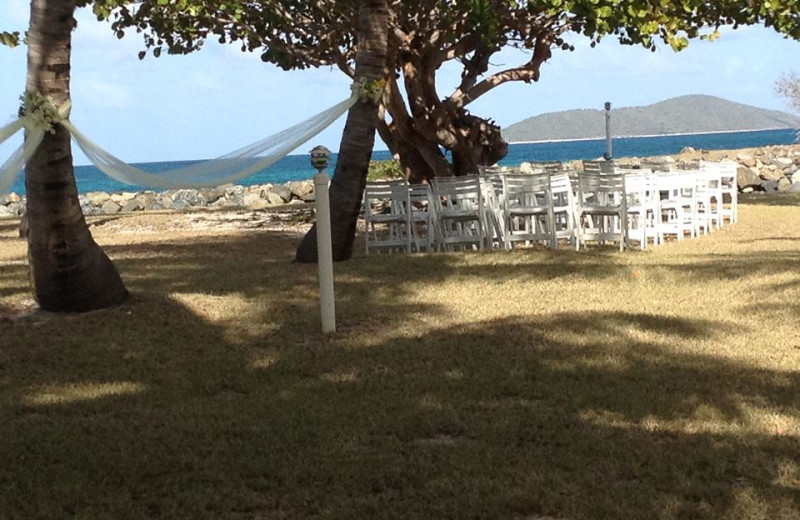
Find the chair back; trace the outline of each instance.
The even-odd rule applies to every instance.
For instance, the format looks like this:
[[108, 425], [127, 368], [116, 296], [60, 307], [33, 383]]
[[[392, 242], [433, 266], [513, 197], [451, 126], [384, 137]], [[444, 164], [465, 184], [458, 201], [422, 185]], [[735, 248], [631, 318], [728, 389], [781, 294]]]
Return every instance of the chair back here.
[[623, 173], [610, 170], [604, 166], [605, 170], [592, 167], [587, 170], [580, 172], [578, 180], [578, 203], [583, 205], [589, 203], [594, 206], [618, 206], [623, 203], [625, 195], [625, 177]]
[[530, 161], [529, 163], [531, 168], [535, 171], [540, 171], [549, 173], [554, 174], [565, 171], [565, 167], [562, 161]]
[[365, 185], [364, 200], [365, 215], [369, 216], [378, 213], [384, 213], [388, 210], [391, 214], [404, 214], [408, 213], [410, 207], [409, 186], [405, 179], [397, 180], [369, 182]]
[[504, 209], [517, 206], [531, 207], [535, 206], [537, 207], [546, 206], [551, 198], [550, 191], [550, 173], [543, 173], [525, 174], [507, 174], [503, 176]]
[[627, 205], [629, 208], [645, 206], [654, 202], [658, 195], [655, 173], [649, 169], [639, 169], [637, 170], [625, 170], [621, 172], [625, 175], [625, 188], [627, 200]]
[[590, 161], [584, 160], [582, 162], [583, 168], [583, 172], [588, 174], [603, 173], [613, 173], [615, 170], [615, 162], [613, 161], [600, 160], [596, 161]]
[[483, 201], [482, 184], [478, 175], [468, 175], [456, 177], [435, 177], [432, 183], [434, 198], [438, 215], [444, 216], [455, 211], [473, 211], [479, 216], [483, 210]]
[[567, 207], [571, 208], [573, 204], [574, 194], [574, 188], [577, 184], [573, 182], [573, 180], [567, 171], [555, 174], [551, 174], [550, 179], [550, 190], [554, 205], [556, 207], [566, 208]]

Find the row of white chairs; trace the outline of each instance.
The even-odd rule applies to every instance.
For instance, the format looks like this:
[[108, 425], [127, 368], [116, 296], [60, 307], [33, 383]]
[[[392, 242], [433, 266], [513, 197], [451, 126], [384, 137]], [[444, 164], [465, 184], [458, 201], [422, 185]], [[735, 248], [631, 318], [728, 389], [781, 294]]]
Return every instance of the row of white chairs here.
[[590, 242], [617, 243], [622, 251], [635, 242], [643, 250], [650, 244], [660, 244], [672, 237], [678, 240], [708, 233], [738, 218], [736, 175], [736, 163], [701, 163], [697, 169], [676, 169], [655, 172], [652, 168], [632, 169], [616, 167], [612, 162], [586, 161], [581, 172], [564, 168], [559, 163], [540, 164], [523, 173], [520, 169], [485, 168], [480, 175], [434, 179], [430, 184], [410, 185], [403, 180], [368, 183], [364, 195], [364, 213], [367, 251], [422, 251], [497, 248], [511, 249], [518, 243], [541, 243], [555, 249], [564, 241], [578, 249]]

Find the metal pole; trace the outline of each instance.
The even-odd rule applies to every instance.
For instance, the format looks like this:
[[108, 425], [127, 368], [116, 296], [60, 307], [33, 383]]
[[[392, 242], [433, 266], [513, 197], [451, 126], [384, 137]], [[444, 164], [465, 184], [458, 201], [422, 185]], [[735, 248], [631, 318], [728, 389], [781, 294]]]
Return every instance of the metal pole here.
[[319, 268], [319, 287], [322, 333], [334, 333], [336, 328], [335, 321], [334, 279], [333, 270], [331, 229], [328, 184], [330, 179], [323, 171], [314, 176], [316, 215], [318, 264]]
[[604, 154], [604, 160], [611, 160], [613, 157], [612, 149], [611, 126], [611, 117], [610, 113], [611, 107], [611, 103], [606, 101], [605, 106], [605, 112], [606, 134], [606, 150]]

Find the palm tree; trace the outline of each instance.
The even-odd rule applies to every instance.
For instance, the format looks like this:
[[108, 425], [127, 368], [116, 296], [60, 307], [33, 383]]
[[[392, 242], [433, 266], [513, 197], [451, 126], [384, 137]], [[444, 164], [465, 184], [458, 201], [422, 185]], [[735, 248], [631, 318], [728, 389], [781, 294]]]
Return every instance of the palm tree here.
[[[108, 307], [124, 300], [128, 294], [115, 267], [90, 234], [80, 207], [74, 175], [69, 133], [59, 125], [55, 125], [53, 134], [47, 134], [26, 167], [26, 179], [28, 230], [28, 255], [32, 288], [37, 301], [44, 310], [62, 312], [77, 312]], [[28, 35], [28, 58], [27, 91], [49, 96], [58, 107], [69, 101], [71, 34], [75, 27], [74, 12], [76, 8], [76, 0], [31, 0], [31, 20]]]
[[[377, 105], [363, 99], [350, 108], [340, 144], [338, 159], [330, 187], [331, 225], [333, 248], [333, 258], [337, 261], [349, 259], [352, 254], [357, 222], [374, 142], [377, 119]], [[388, 9], [387, 0], [365, 0], [360, 7], [360, 22], [361, 30], [358, 37], [358, 49], [356, 57], [355, 80], [377, 81], [385, 76], [388, 33]], [[315, 224], [304, 238], [296, 252], [296, 261], [301, 262], [317, 262], [316, 229]]]

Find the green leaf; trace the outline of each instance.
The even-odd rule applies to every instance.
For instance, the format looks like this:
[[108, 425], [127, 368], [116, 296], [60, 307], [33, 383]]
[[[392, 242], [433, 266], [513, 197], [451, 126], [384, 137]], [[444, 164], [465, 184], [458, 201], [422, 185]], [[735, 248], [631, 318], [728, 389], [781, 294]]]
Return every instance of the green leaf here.
[[20, 37], [18, 32], [8, 33], [10, 32], [0, 32], [0, 44], [7, 46], [12, 48], [18, 46], [20, 41]]

